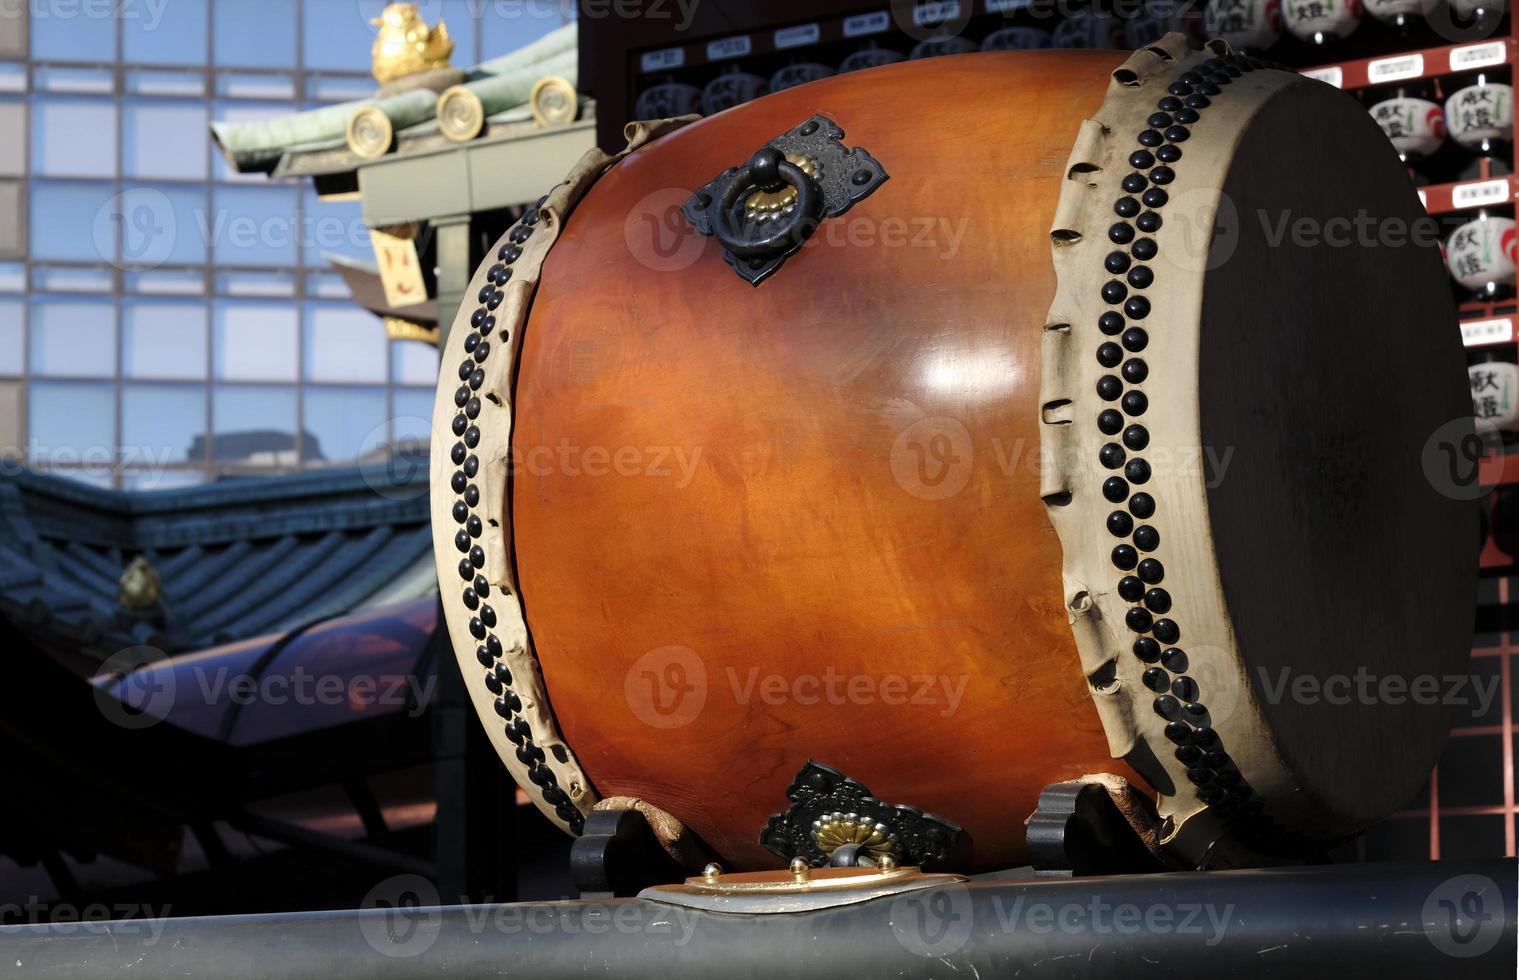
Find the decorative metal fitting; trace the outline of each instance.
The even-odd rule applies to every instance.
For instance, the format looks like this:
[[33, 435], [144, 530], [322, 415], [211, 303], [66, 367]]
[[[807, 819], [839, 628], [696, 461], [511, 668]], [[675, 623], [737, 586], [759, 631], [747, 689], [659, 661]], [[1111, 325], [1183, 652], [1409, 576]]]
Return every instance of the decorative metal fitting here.
[[863, 148], [847, 148], [842, 144], [843, 130], [820, 114], [763, 145], [744, 166], [729, 169], [696, 192], [682, 207], [687, 218], [702, 235], [715, 237], [723, 247], [725, 260], [745, 280], [756, 286], [798, 250], [823, 219], [839, 216], [879, 187], [888, 177], [882, 166]]
[[811, 866], [923, 866], [947, 859], [964, 836], [962, 828], [942, 818], [906, 805], [889, 805], [875, 798], [866, 786], [825, 765], [808, 760], [786, 792], [793, 805], [785, 812], [773, 815], [760, 836], [760, 844], [781, 858], [804, 861]]

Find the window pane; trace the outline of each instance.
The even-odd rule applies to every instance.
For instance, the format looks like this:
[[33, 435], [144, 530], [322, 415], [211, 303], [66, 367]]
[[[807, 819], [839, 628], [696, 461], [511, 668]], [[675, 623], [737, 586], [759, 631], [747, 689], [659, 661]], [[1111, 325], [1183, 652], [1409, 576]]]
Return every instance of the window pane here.
[[114, 262], [116, 258], [116, 225], [120, 208], [113, 208], [114, 186], [109, 184], [39, 182], [31, 184], [29, 235], [31, 257], [36, 260], [65, 259]]
[[312, 271], [307, 273], [305, 281], [305, 287], [308, 295], [316, 297], [345, 299], [352, 296], [344, 280], [339, 275], [332, 273], [320, 274]]
[[85, 462], [98, 467], [108, 467], [114, 458], [115, 436], [115, 406], [114, 385], [110, 383], [67, 383], [34, 381], [29, 384], [30, 459], [33, 466], [41, 468]]
[[[129, 186], [115, 199], [107, 217], [120, 229], [123, 266], [153, 268], [163, 264], [199, 264], [206, 260], [206, 238], [208, 231], [205, 197], [202, 189], [162, 185], [158, 186]], [[98, 240], [102, 233], [98, 225], [96, 235]]]
[[384, 442], [384, 428], [386, 420], [386, 397], [383, 389], [357, 388], [307, 388], [304, 395], [305, 429], [315, 440], [315, 445], [307, 450], [308, 457], [333, 462], [352, 462], [364, 451]]
[[296, 263], [295, 219], [296, 191], [287, 187], [220, 187], [215, 190], [213, 211], [203, 228], [213, 247], [216, 264], [251, 266], [290, 266]]
[[[390, 345], [394, 383], [434, 386], [438, 379], [439, 356], [437, 349], [428, 344], [416, 341], [394, 341]], [[431, 389], [427, 393], [431, 398]]]
[[395, 389], [392, 394], [394, 411], [393, 413], [391, 439], [397, 446], [411, 452], [425, 453], [428, 449], [431, 431], [430, 420], [435, 394], [430, 390], [408, 389]]
[[330, 104], [371, 98], [375, 92], [374, 81], [367, 76], [329, 75], [308, 76], [306, 94], [309, 101], [305, 108], [319, 108]]
[[274, 74], [233, 72], [224, 72], [216, 78], [216, 95], [221, 96], [231, 96], [243, 99], [293, 99], [296, 91], [294, 75], [285, 73]]
[[123, 373], [130, 377], [193, 379], [203, 379], [206, 373], [207, 313], [204, 304], [192, 303], [129, 300], [124, 303], [122, 316]]
[[31, 57], [40, 60], [115, 60], [115, 5], [29, 3], [28, 7], [31, 31]]
[[297, 376], [297, 323], [295, 310], [288, 305], [231, 301], [216, 303], [214, 311], [214, 376], [221, 380], [294, 381]]
[[24, 373], [23, 346], [23, 303], [18, 299], [0, 299], [0, 374], [16, 376]]
[[127, 71], [124, 80], [124, 91], [134, 94], [191, 97], [204, 97], [206, 88], [204, 75], [198, 72], [171, 70], [140, 69]]
[[374, 252], [368, 229], [363, 221], [360, 201], [322, 201], [309, 187], [304, 196], [305, 219], [302, 224], [303, 235], [304, 261], [308, 267], [325, 267], [329, 264], [326, 255], [333, 254], [374, 262]]
[[105, 177], [114, 175], [116, 170], [117, 118], [114, 102], [106, 100], [49, 98], [39, 97], [32, 100], [31, 127], [31, 162], [33, 171], [40, 174], [63, 176]]
[[304, 309], [304, 377], [316, 381], [385, 382], [387, 375], [388, 338], [379, 317], [348, 304], [336, 305], [310, 303]]
[[297, 395], [293, 387], [219, 385], [213, 389], [213, 459], [218, 463], [291, 466], [300, 461], [296, 453]]
[[113, 276], [110, 268], [105, 266], [81, 267], [48, 266], [39, 264], [33, 267], [33, 291], [41, 293], [110, 293], [113, 287]]
[[31, 306], [30, 359], [32, 373], [59, 376], [109, 377], [116, 373], [116, 331], [115, 306], [110, 302], [61, 300], [36, 300]]
[[260, 2], [217, 3], [214, 13], [215, 43], [214, 52], [216, 63], [222, 65], [269, 67], [292, 67], [295, 62], [295, 40], [298, 15], [294, 0], [260, 0]]
[[125, 288], [130, 292], [169, 294], [202, 294], [205, 290], [204, 276], [199, 270], [173, 270], [166, 269], [129, 272], [124, 276]]
[[145, 467], [186, 461], [191, 458], [203, 458], [206, 421], [206, 394], [204, 386], [127, 384], [122, 393], [122, 435], [121, 460], [126, 466]]
[[152, 268], [165, 263], [190, 264], [204, 262], [205, 250], [202, 223], [205, 219], [204, 197], [199, 191], [187, 188], [131, 187], [118, 194], [109, 184], [33, 182], [29, 241], [34, 260], [73, 259]]
[[125, 103], [123, 117], [124, 173], [128, 176], [153, 178], [204, 179], [207, 171], [208, 129], [208, 112], [205, 104], [168, 101], [131, 100]]
[[304, 16], [303, 53], [306, 68], [346, 69], [367, 72], [371, 65], [371, 50], [375, 29], [369, 25], [369, 19], [377, 18], [384, 5], [383, 0], [304, 0]]
[[33, 84], [38, 91], [66, 92], [78, 94], [89, 93], [109, 95], [114, 91], [115, 73], [111, 67], [76, 67], [40, 66], [33, 74]]
[[185, 462], [190, 456], [192, 444], [197, 458], [204, 452], [205, 418], [205, 387], [200, 384], [129, 384], [122, 389], [122, 462], [130, 466], [151, 466]]
[[231, 271], [217, 270], [214, 280], [214, 289], [216, 293], [232, 296], [265, 297], [290, 297], [295, 295], [295, 277], [293, 272], [241, 270]]
[[[206, 57], [207, 13], [205, 0], [177, 0], [153, 3], [144, 1], [135, 3], [125, 3], [120, 6], [123, 35], [123, 48], [126, 61], [153, 64], [204, 64]], [[224, 4], [224, 6], [242, 6], [250, 4]], [[266, 6], [261, 2], [252, 6]]]

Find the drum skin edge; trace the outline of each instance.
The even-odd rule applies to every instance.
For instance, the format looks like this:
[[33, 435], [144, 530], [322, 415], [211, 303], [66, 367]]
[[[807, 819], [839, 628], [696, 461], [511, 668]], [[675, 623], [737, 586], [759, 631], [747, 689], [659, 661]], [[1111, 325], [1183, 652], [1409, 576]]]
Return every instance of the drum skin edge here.
[[[430, 450], [431, 521], [440, 592], [451, 642], [477, 715], [511, 776], [552, 823], [577, 836], [598, 795], [560, 733], [551, 708], [518, 596], [508, 493], [513, 390], [522, 332], [545, 257], [571, 212], [600, 174], [635, 149], [698, 117], [629, 123], [626, 148], [613, 156], [592, 147], [569, 174], [501, 237], [472, 278], [442, 354]], [[494, 673], [490, 683], [474, 680], [481, 668]]]
[[[1204, 339], [1226, 316], [1205, 317], [1204, 294], [1218, 258], [1209, 249], [1225, 190], [1233, 173], [1188, 182], [1188, 163], [1231, 159], [1273, 99], [1299, 99], [1306, 114], [1316, 96], [1338, 109], [1318, 83], [1238, 58], [1220, 41], [1192, 55], [1174, 36], [1137, 53], [1118, 70], [1098, 118], [1087, 122], [1075, 147], [1050, 240], [1059, 283], [1045, 335], [1041, 396], [1046, 456], [1057, 463], [1044, 471], [1041, 492], [1064, 549], [1066, 600], [1082, 661], [1115, 757], [1122, 757], [1157, 788], [1162, 848], [1198, 867], [1252, 866], [1309, 851], [1360, 831], [1407, 799], [1437, 758], [1450, 711], [1425, 711], [1400, 749], [1418, 760], [1393, 786], [1359, 786], [1371, 800], [1347, 802], [1340, 786], [1305, 787], [1285, 757], [1247, 662], [1252, 647], [1241, 648], [1209, 526], [1220, 498], [1204, 487], [1203, 472], [1149, 471], [1136, 483], [1128, 467], [1158, 450], [1208, 449], [1200, 397]], [[1138, 311], [1102, 292], [1123, 270], [1103, 269], [1104, 255], [1116, 255], [1110, 229], [1135, 226], [1115, 217], [1115, 202], [1154, 191], [1119, 186], [1136, 168], [1126, 157], [1147, 147], [1134, 141], [1157, 108], [1193, 108], [1195, 73], [1227, 71], [1233, 77], [1194, 105], [1194, 124], [1158, 202], [1143, 201], [1166, 221], [1153, 235], [1160, 252], [1147, 264], [1154, 281]], [[1424, 506], [1427, 526], [1448, 536], [1431, 544], [1449, 569], [1442, 594], [1465, 596], [1474, 588], [1475, 561], [1461, 566], [1459, 506], [1446, 501]], [[1092, 355], [1105, 338], [1113, 350], [1129, 327], [1150, 328], [1142, 362], [1147, 373], [1134, 379]], [[1445, 621], [1431, 631], [1431, 674], [1460, 667], [1471, 632]], [[1446, 411], [1414, 429], [1422, 436], [1463, 411], [1450, 389], [1430, 402]], [[1345, 669], [1376, 656], [1370, 634], [1336, 659]], [[1313, 739], [1299, 737], [1296, 763], [1334, 769], [1322, 750], [1310, 761]], [[1425, 314], [1431, 337], [1454, 313], [1438, 306]], [[1110, 432], [1092, 423], [1104, 408], [1123, 411]], [[1236, 376], [1273, 375], [1235, 356]], [[1104, 499], [1105, 480], [1132, 481], [1116, 499]], [[1428, 262], [1427, 281], [1427, 294], [1439, 295], [1439, 272]], [[1130, 490], [1149, 496], [1143, 507], [1124, 508]], [[1389, 741], [1406, 734], [1384, 716], [1380, 719]], [[1172, 228], [1211, 231], [1191, 244]], [[1117, 318], [1104, 339], [1095, 328], [1104, 315]], [[1385, 523], [1355, 528], [1361, 535], [1390, 532]], [[1273, 479], [1262, 493], [1283, 495], [1285, 479]], [[1121, 597], [1120, 577], [1145, 596]], [[1236, 306], [1232, 289], [1211, 307]], [[1376, 749], [1362, 744], [1358, 758], [1376, 759]], [[1152, 393], [1131, 412], [1127, 397]], [[1149, 532], [1160, 541], [1147, 547], [1137, 536]], [[1419, 214], [1406, 187], [1407, 215]], [[1154, 395], [1157, 384], [1173, 389], [1165, 398]], [[1437, 609], [1461, 608], [1458, 601], [1435, 603]], [[1331, 720], [1323, 713], [1299, 725]]]
[[[1047, 318], [1041, 378], [1042, 442], [1053, 465], [1043, 471], [1040, 491], [1065, 553], [1065, 599], [1083, 666], [1115, 758], [1124, 758], [1158, 790], [1160, 845], [1198, 866], [1263, 864], [1265, 857], [1229, 839], [1188, 778], [1188, 767], [1175, 759], [1164, 729], [1175, 719], [1160, 716], [1143, 678], [1150, 665], [1132, 650], [1137, 639], [1170, 648], [1152, 626], [1140, 635], [1126, 621], [1130, 608], [1142, 609], [1150, 621], [1178, 624], [1194, 660], [1205, 648], [1223, 653], [1234, 646], [1221, 594], [1199, 571], [1212, 566], [1211, 543], [1199, 534], [1179, 535], [1179, 525], [1194, 529], [1203, 525], [1200, 481], [1177, 474], [1155, 473], [1141, 487], [1156, 500], [1156, 514], [1129, 521], [1135, 532], [1157, 525], [1165, 533], [1161, 548], [1137, 551], [1162, 562], [1166, 593], [1186, 597], [1186, 608], [1166, 609], [1166, 616], [1126, 601], [1114, 587], [1136, 565], [1114, 568], [1113, 548], [1133, 545], [1133, 533], [1117, 539], [1102, 520], [1114, 507], [1097, 491], [1109, 477], [1125, 478], [1139, 453], [1129, 446], [1120, 465], [1110, 468], [1102, 455], [1118, 433], [1097, 432], [1091, 421], [1102, 409], [1122, 409], [1122, 395], [1154, 388], [1155, 379], [1193, 374], [1197, 351], [1177, 328], [1162, 334], [1156, 323], [1198, 324], [1204, 278], [1201, 261], [1193, 269], [1173, 263], [1179, 204], [1200, 215], [1216, 211], [1221, 187], [1204, 186], [1153, 211], [1170, 220], [1152, 235], [1160, 250], [1147, 264], [1166, 288], [1138, 293], [1151, 308], [1143, 318], [1131, 317], [1126, 305], [1108, 304], [1100, 291], [1111, 275], [1103, 268], [1104, 256], [1113, 249], [1114, 204], [1126, 195], [1119, 181], [1133, 169], [1125, 157], [1144, 148], [1134, 139], [1183, 73], [1229, 51], [1224, 45], [1193, 54], [1174, 36], [1137, 53], [1116, 71], [1097, 119], [1086, 120], [1068, 162], [1067, 177], [1050, 235], [1058, 287]], [[1227, 160], [1268, 92], [1294, 83], [1296, 76], [1281, 71], [1252, 72], [1249, 111], [1240, 111], [1242, 78], [1211, 99], [1226, 105], [1200, 107], [1174, 168], [1180, 184], [1192, 159]], [[1147, 326], [1155, 338], [1143, 349], [1149, 384], [1127, 386], [1111, 400], [1094, 394], [1100, 380], [1120, 377], [1094, 360], [1094, 327], [1103, 315], [1121, 317], [1117, 330]], [[1141, 411], [1123, 412], [1123, 426], [1142, 425], [1152, 453], [1161, 444], [1201, 446], [1196, 403], [1188, 399], [1148, 399]], [[1260, 754], [1273, 779], [1285, 774], [1270, 750]], [[1135, 223], [1119, 221], [1135, 235]], [[1264, 736], [1264, 723], [1250, 725]]]

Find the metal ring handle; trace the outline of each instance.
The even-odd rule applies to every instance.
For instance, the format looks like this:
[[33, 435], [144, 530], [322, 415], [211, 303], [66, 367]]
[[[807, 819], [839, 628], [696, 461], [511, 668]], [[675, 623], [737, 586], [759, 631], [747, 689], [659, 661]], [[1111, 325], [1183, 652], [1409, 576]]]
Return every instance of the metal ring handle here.
[[[784, 155], [773, 147], [766, 146], [754, 154], [742, 170], [735, 174], [725, 190], [713, 221], [715, 237], [730, 254], [744, 258], [768, 258], [785, 253], [799, 243], [798, 233], [816, 212], [817, 191], [812, 181], [799, 167], [785, 159]], [[782, 182], [789, 184], [796, 189], [796, 201], [789, 218], [765, 223], [773, 226], [767, 233], [743, 235], [730, 226], [731, 216], [738, 202], [754, 190], [774, 186]]]

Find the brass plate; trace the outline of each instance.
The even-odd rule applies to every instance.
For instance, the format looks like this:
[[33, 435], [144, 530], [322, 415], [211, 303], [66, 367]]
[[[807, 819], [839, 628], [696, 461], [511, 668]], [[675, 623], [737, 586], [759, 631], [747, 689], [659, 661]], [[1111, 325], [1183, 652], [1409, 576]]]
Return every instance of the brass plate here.
[[803, 876], [786, 871], [750, 872], [688, 878], [683, 884], [654, 886], [639, 893], [639, 898], [693, 909], [738, 914], [777, 914], [802, 912], [843, 906], [918, 890], [964, 882], [964, 876], [942, 873], [924, 873], [916, 867], [898, 868], [887, 871], [864, 868], [834, 868], [809, 869]]

